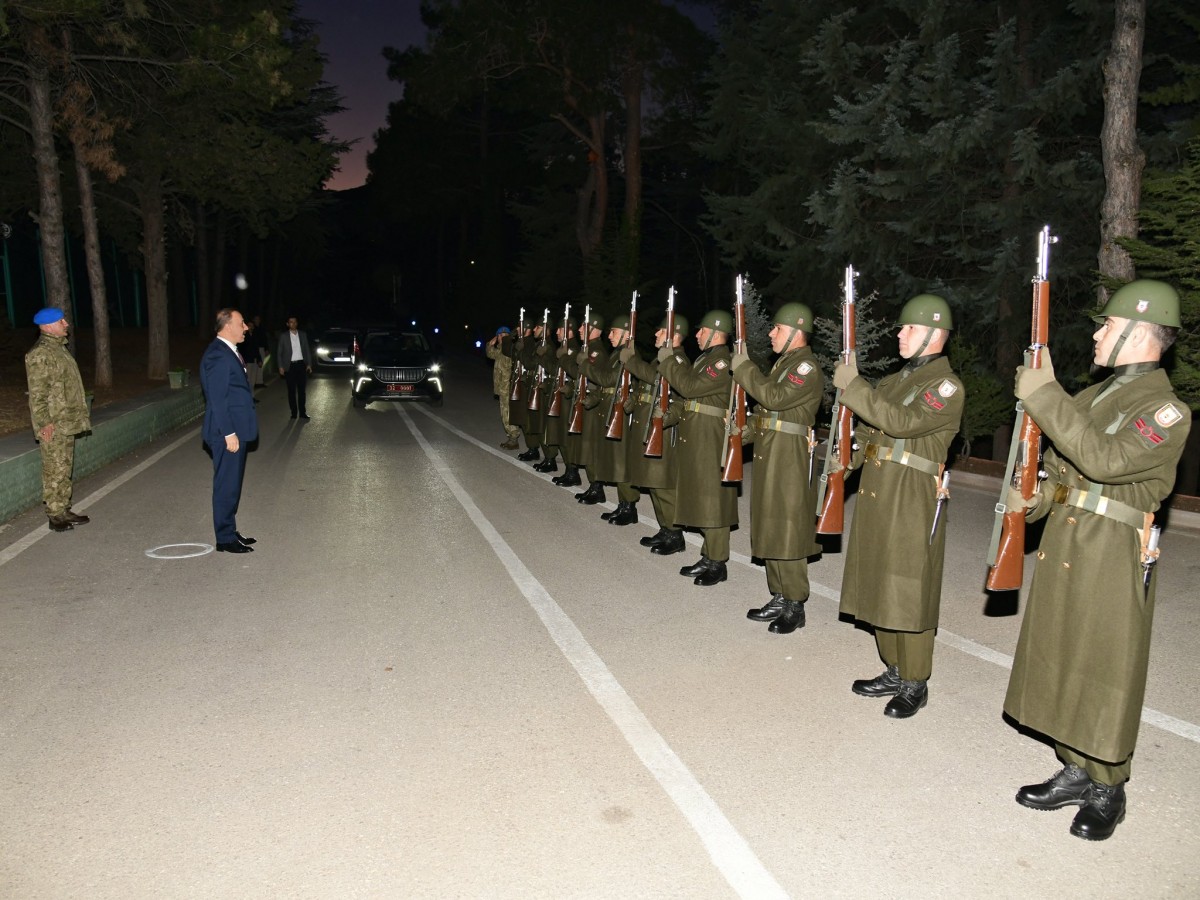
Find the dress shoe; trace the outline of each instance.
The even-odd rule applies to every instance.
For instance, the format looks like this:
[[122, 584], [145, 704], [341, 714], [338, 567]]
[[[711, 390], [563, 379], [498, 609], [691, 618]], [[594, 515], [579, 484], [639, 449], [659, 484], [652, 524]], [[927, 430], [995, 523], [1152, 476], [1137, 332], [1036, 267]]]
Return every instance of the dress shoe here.
[[712, 586], [727, 580], [727, 569], [725, 561], [709, 561], [709, 566], [705, 571], [699, 574], [694, 578], [693, 583], [698, 586]]
[[1124, 784], [1112, 786], [1090, 781], [1090, 793], [1084, 806], [1076, 815], [1070, 828], [1070, 834], [1087, 840], [1100, 841], [1111, 837], [1117, 826], [1125, 818], [1126, 806]]
[[658, 531], [654, 535], [642, 537], [639, 541], [640, 545], [646, 547], [652, 547], [659, 543], [670, 534], [670, 530], [660, 526]]
[[1045, 811], [1058, 809], [1071, 805], [1082, 806], [1086, 803], [1092, 783], [1085, 770], [1073, 764], [1069, 764], [1045, 782], [1021, 787], [1015, 796], [1016, 802], [1029, 808]]
[[290, 416], [291, 419], [296, 419], [297, 417], [297, 415], [294, 411]]
[[638, 516], [636, 505], [631, 502], [621, 502], [613, 513], [608, 518], [609, 524], [623, 526], [638, 523]]
[[90, 517], [83, 515], [77, 514], [70, 509], [67, 509], [63, 516], [65, 518], [73, 525], [78, 525], [90, 523]]
[[61, 516], [53, 516], [49, 517], [49, 529], [56, 532], [63, 532], [73, 530], [73, 525], [69, 519], [64, 515]]
[[928, 696], [927, 681], [915, 681], [901, 680], [899, 690], [886, 706], [884, 712], [886, 716], [893, 718], [908, 718], [914, 715], [927, 704]]
[[605, 502], [605, 495], [603, 483], [595, 480], [584, 493], [576, 495], [576, 500], [587, 505], [592, 505]]
[[695, 577], [707, 570], [712, 561], [702, 555], [700, 559], [695, 563], [689, 566], [680, 567], [679, 575], [686, 577]]
[[241, 533], [235, 532], [237, 542], [247, 546], [257, 543], [256, 539], [242, 535]]
[[555, 458], [547, 458], [533, 466], [535, 471], [546, 473], [558, 471], [558, 466]]
[[579, 472], [578, 466], [567, 464], [563, 474], [552, 479], [553, 483], [562, 486], [568, 487], [579, 486], [582, 482]]
[[538, 460], [540, 457], [540, 447], [532, 447], [519, 454], [516, 458], [521, 461], [525, 461], [529, 462]]
[[675, 553], [681, 552], [686, 548], [686, 544], [682, 530], [667, 530], [667, 536], [652, 546], [651, 547], [651, 553], [659, 555], [671, 555]]
[[243, 544], [237, 541], [224, 543], [217, 543], [215, 548], [218, 552], [241, 553], [247, 553], [254, 552], [252, 547]]
[[804, 605], [806, 601], [799, 601], [783, 600], [784, 609], [780, 615], [771, 622], [768, 631], [777, 634], [789, 634], [806, 625], [806, 619]]
[[304, 420], [308, 420], [312, 417], [305, 413], [301, 413], [299, 417], [299, 418]]
[[768, 603], [761, 607], [748, 610], [746, 615], [748, 619], [759, 621], [770, 621], [778, 617], [783, 611], [783, 595], [777, 593], [772, 595]]
[[894, 695], [899, 691], [901, 682], [899, 675], [898, 666], [888, 666], [885, 672], [872, 679], [856, 680], [852, 683], [852, 691], [860, 696], [875, 697], [889, 696]]

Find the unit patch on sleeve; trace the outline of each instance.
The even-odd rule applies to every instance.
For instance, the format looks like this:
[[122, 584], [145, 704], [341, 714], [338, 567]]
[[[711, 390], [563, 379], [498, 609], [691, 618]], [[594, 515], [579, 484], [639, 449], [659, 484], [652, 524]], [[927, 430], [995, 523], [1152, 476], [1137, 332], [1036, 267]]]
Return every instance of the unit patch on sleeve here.
[[923, 394], [923, 400], [927, 406], [937, 411], [941, 411], [946, 406], [945, 402], [941, 400], [930, 390], [926, 390]]
[[1158, 430], [1154, 421], [1149, 422], [1143, 417], [1139, 417], [1130, 423], [1129, 427], [1138, 433], [1149, 446], [1156, 446], [1166, 440], [1167, 435]]
[[1168, 403], [1163, 406], [1155, 413], [1154, 418], [1157, 423], [1165, 428], [1169, 428], [1181, 420], [1183, 416], [1180, 410], [1173, 403]]
[[796, 373], [802, 376], [807, 376], [813, 369], [813, 365], [808, 362], [802, 362], [797, 368]]
[[948, 379], [946, 379], [938, 386], [938, 394], [944, 398], [950, 398], [957, 390], [957, 385]]
[[722, 370], [728, 366], [728, 363], [724, 360], [718, 360], [715, 364], [716, 370]]

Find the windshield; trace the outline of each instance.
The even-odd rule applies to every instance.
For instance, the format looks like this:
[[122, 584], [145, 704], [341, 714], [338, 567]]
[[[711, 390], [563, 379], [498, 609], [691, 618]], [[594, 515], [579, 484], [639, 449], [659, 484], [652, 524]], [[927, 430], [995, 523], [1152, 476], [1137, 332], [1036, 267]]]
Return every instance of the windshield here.
[[387, 333], [368, 336], [365, 349], [369, 353], [375, 353], [392, 354], [408, 352], [428, 352], [429, 348], [424, 336], [418, 333]]

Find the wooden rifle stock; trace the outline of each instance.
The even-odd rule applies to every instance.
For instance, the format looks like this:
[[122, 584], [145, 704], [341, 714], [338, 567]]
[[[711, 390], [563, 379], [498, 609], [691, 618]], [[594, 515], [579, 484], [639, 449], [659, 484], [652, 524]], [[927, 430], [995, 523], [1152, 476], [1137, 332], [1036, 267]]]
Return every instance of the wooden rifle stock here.
[[[722, 473], [722, 482], [741, 482], [743, 478], [743, 459], [742, 436], [746, 423], [746, 392], [735, 380], [732, 385], [729, 407], [727, 414], [725, 458]], [[735, 330], [735, 346], [738, 351], [745, 351], [745, 309], [743, 295], [743, 280], [740, 274], [736, 281]]]
[[[565, 366], [559, 364], [555, 387], [547, 414], [548, 416], [558, 418], [562, 416], [562, 407], [566, 384], [566, 377]], [[565, 306], [561, 340], [564, 347], [569, 347], [570, 339], [569, 321], [570, 311], [570, 303]]]
[[543, 334], [541, 340], [542, 355], [538, 365], [534, 383], [532, 387], [531, 394], [527, 408], [531, 411], [540, 411], [542, 390], [544, 386], [546, 373], [544, 364], [545, 352], [548, 345], [548, 326], [549, 310], [545, 309], [543, 324]]
[[[651, 458], [661, 458], [664, 450], [664, 419], [669, 407], [669, 384], [660, 373], [655, 380], [655, 396], [651, 406], [644, 456]], [[667, 347], [673, 346], [675, 327], [674, 298], [675, 290], [673, 286], [669, 289], [664, 342]], [[662, 415], [654, 416], [656, 403]]]
[[[568, 434], [582, 434], [585, 411], [584, 402], [587, 380], [586, 376], [581, 365], [576, 390], [576, 395], [568, 430]], [[589, 342], [591, 326], [590, 315], [590, 304], [585, 309], [585, 320], [583, 326], [582, 344], [585, 355], [589, 353]]]
[[[826, 457], [818, 494], [818, 514], [816, 534], [839, 535], [844, 531], [845, 475], [852, 461], [853, 435], [852, 411], [842, 403], [842, 393], [839, 389], [835, 395], [834, 406], [826, 449]], [[851, 265], [845, 269], [842, 340], [842, 361], [849, 364], [856, 350], [856, 318], [854, 284], [855, 271]], [[835, 459], [838, 467], [834, 470]]]
[[[1041, 429], [1025, 411], [1019, 400], [1016, 405], [1016, 417], [1006, 473], [995, 509], [997, 515], [989, 551], [989, 571], [985, 588], [995, 591], [1019, 590], [1023, 582], [1023, 562], [1025, 550], [1025, 506], [1013, 510], [1008, 508], [1008, 492], [1011, 486], [1026, 502], [1034, 496], [1040, 483], [1041, 443]], [[1031, 343], [1026, 352], [1026, 366], [1035, 369], [1042, 367], [1042, 351], [1048, 345], [1050, 288], [1048, 279], [1049, 245], [1057, 241], [1046, 225], [1039, 234], [1038, 269], [1032, 283]]]
[[[622, 364], [608, 415], [608, 427], [605, 438], [619, 441], [623, 439], [633, 376]], [[628, 336], [624, 346], [633, 346], [636, 332], [636, 313], [637, 292], [634, 290], [631, 306]]]

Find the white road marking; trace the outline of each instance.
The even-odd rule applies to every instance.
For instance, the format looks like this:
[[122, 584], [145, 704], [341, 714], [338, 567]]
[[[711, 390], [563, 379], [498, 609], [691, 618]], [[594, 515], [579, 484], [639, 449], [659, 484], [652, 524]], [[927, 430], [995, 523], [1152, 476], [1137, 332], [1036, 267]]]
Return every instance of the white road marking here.
[[[1011, 671], [1013, 661], [1012, 657], [942, 628], [938, 628], [936, 640], [969, 655]], [[1148, 707], [1144, 706], [1140, 718], [1145, 723], [1195, 743], [1200, 743], [1200, 725], [1177, 718]], [[537, 476], [529, 467], [510, 456], [489, 446], [456, 428], [440, 416], [422, 408], [421, 412], [461, 439], [492, 455], [511, 463], [521, 470]], [[814, 581], [810, 583], [810, 592], [835, 602], [839, 601], [839, 593], [830, 587]], [[755, 568], [749, 556], [731, 551], [730, 561]], [[696, 545], [700, 541], [690, 534], [686, 537]]]
[[788, 897], [786, 893], [698, 781], [651, 724], [569, 618], [483, 514], [401, 405], [396, 409], [432, 465], [493, 550], [544, 625], [549, 634], [604, 711], [700, 838], [713, 862], [740, 898]]

